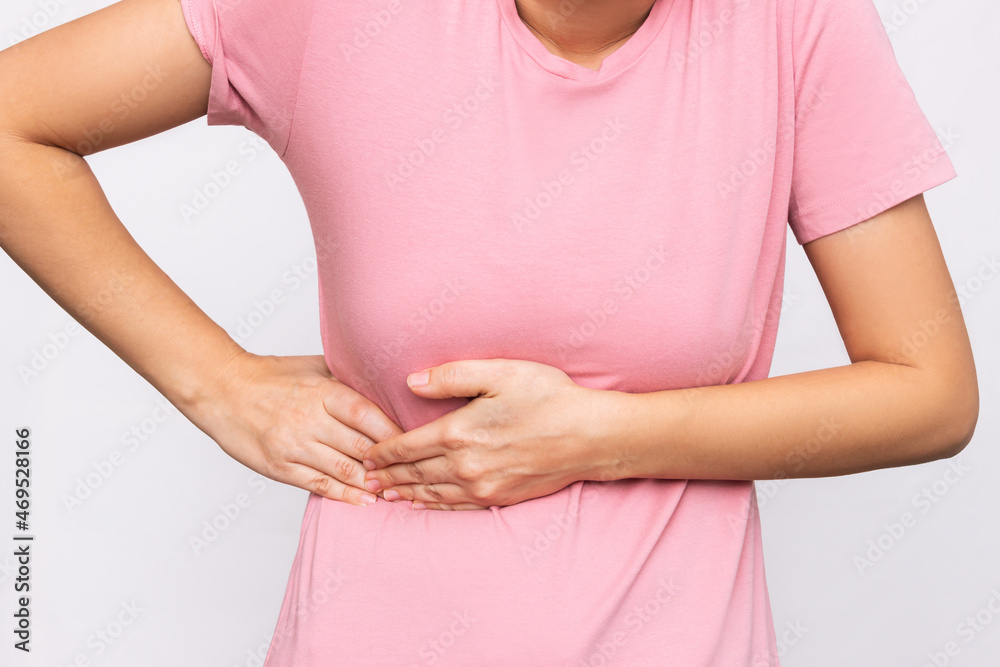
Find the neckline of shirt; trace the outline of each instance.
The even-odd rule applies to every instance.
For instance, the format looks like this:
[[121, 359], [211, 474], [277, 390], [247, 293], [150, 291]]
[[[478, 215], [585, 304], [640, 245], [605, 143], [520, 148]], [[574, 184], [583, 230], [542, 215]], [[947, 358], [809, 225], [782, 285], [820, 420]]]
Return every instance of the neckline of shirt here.
[[518, 14], [515, 0], [497, 0], [503, 20], [523, 51], [544, 70], [563, 78], [587, 82], [608, 79], [626, 68], [636, 60], [653, 41], [666, 21], [670, 9], [673, 5], [673, 0], [656, 0], [645, 20], [636, 32], [619, 48], [603, 59], [600, 69], [594, 70], [551, 53], [541, 41], [524, 23]]

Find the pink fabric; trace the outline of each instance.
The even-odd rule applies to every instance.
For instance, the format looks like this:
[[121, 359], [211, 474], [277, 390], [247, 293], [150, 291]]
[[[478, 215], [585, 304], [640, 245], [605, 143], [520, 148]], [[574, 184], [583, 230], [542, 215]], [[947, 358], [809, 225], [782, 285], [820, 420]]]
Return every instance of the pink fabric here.
[[[241, 124], [266, 137], [285, 162], [303, 197], [317, 245], [323, 349], [333, 374], [373, 400], [407, 431], [466, 403], [468, 399], [429, 400], [414, 396], [405, 385], [406, 374], [450, 360], [495, 357], [533, 360], [559, 367], [581, 385], [636, 393], [767, 378], [781, 309], [787, 227], [801, 244], [846, 228], [957, 175], [904, 79], [872, 0], [658, 0], [640, 30], [595, 72], [550, 54], [517, 17], [514, 0], [350, 1], [182, 0], [188, 26], [214, 68], [208, 124]], [[467, 512], [416, 511], [384, 500], [364, 509], [310, 495], [267, 667], [368, 665], [531, 666], [778, 665], [753, 482], [633, 479], [576, 483], [554, 494], [507, 507]]]

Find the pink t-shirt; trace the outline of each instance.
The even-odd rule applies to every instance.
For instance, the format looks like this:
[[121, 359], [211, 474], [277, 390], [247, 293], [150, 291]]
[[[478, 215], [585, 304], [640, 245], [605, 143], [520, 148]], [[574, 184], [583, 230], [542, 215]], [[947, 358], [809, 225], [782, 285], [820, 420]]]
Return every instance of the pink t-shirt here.
[[[186, 22], [213, 67], [208, 124], [241, 124], [265, 138], [285, 162], [301, 193], [317, 245], [323, 351], [334, 375], [375, 402], [406, 431], [464, 405], [469, 399], [430, 400], [415, 396], [405, 385], [406, 374], [451, 360], [495, 357], [532, 360], [561, 368], [581, 386], [638, 393], [767, 378], [782, 304], [786, 229], [801, 243], [847, 228], [957, 175], [904, 78], [872, 0], [657, 0], [642, 27], [595, 72], [551, 54], [519, 19], [514, 0], [358, 1], [182, 0]], [[631, 479], [576, 483], [543, 498], [477, 511], [411, 510], [406, 502], [357, 507], [311, 495], [266, 667], [347, 666], [778, 666], [753, 482]]]

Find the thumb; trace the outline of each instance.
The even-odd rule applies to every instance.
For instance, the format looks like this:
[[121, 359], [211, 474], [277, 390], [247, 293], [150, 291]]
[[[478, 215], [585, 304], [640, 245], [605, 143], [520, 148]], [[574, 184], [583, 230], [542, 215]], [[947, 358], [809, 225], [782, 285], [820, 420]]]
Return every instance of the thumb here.
[[407, 378], [407, 384], [414, 393], [428, 398], [475, 397], [484, 394], [493, 394], [500, 382], [503, 360], [484, 359], [486, 360], [464, 360], [449, 362], [410, 374]]

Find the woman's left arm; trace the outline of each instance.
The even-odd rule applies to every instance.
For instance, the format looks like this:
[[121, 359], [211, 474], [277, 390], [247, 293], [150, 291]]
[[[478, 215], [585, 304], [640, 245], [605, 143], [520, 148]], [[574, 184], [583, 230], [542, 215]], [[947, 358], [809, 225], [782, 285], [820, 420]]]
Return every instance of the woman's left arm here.
[[621, 470], [619, 477], [750, 479], [833, 476], [925, 462], [956, 455], [970, 442], [978, 419], [979, 397], [974, 359], [959, 301], [922, 195], [918, 195], [862, 223], [811, 241], [803, 246], [826, 295], [852, 364], [747, 382], [632, 395], [608, 396], [611, 401], [621, 400], [603, 440], [604, 459]]
[[413, 391], [427, 397], [484, 396], [428, 424], [378, 443], [368, 451], [367, 476], [405, 500], [416, 500], [434, 509], [460, 509], [509, 504], [551, 493], [574, 481], [636, 478], [744, 480], [834, 476], [953, 457], [971, 441], [979, 413], [978, 384], [971, 346], [956, 292], [922, 195], [917, 195], [866, 221], [812, 241], [803, 246], [825, 292], [852, 364], [740, 383], [640, 393], [587, 389], [573, 384], [559, 369], [523, 361], [518, 380], [482, 370], [488, 362], [454, 362], [431, 369], [431, 384]]

